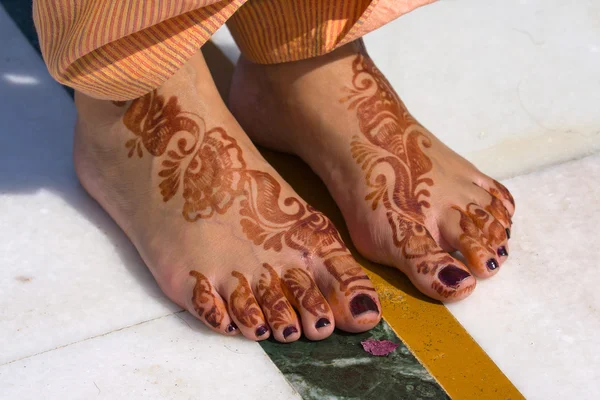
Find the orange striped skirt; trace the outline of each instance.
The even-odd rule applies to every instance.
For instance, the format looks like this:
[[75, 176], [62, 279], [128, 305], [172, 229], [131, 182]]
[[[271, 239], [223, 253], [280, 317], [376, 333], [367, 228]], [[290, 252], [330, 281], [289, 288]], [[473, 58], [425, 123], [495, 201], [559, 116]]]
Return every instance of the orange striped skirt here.
[[118, 0], [34, 0], [34, 19], [39, 37], [42, 54], [52, 76], [61, 83], [96, 98], [114, 100], [128, 100], [139, 97], [162, 85], [204, 44], [219, 27], [226, 23], [244, 56], [257, 63], [276, 63], [293, 61], [321, 55], [355, 39], [420, 6], [436, 0]]

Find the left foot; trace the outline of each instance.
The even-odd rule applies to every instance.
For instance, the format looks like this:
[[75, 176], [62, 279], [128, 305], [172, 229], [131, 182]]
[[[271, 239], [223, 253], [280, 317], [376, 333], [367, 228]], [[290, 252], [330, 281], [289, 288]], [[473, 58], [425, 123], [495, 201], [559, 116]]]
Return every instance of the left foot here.
[[[354, 243], [359, 251], [370, 260], [395, 267], [404, 272], [421, 292], [440, 301], [455, 301], [467, 297], [475, 287], [475, 277], [486, 278], [496, 274], [508, 255], [508, 245], [514, 202], [508, 190], [447, 147], [411, 116], [398, 96], [367, 54], [361, 41], [356, 41], [324, 56], [291, 63], [258, 66], [242, 58], [237, 66], [230, 96], [230, 109], [252, 139], [265, 147], [298, 155], [322, 178], [343, 214]], [[449, 254], [458, 249], [466, 260], [466, 265]]]

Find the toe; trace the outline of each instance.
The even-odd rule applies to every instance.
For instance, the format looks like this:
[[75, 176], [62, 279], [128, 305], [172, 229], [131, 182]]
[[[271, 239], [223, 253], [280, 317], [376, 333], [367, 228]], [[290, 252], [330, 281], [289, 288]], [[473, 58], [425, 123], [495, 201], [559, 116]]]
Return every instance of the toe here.
[[334, 320], [332, 311], [328, 303], [317, 286], [312, 276], [305, 268], [295, 267], [285, 267], [282, 276], [282, 287], [288, 299], [298, 311], [301, 317], [303, 332], [306, 337], [311, 340], [320, 340], [326, 338], [333, 332], [334, 326]]
[[501, 265], [507, 258], [509, 253], [508, 248], [508, 241], [510, 233], [510, 222], [506, 218], [507, 214], [506, 210], [500, 201], [486, 192], [481, 191], [488, 197], [479, 204], [488, 204], [485, 209], [481, 206], [474, 203], [470, 203], [465, 210], [469, 216], [486, 238], [488, 245], [496, 254]]
[[187, 300], [183, 302], [190, 313], [191, 313], [207, 325], [211, 330], [228, 335], [234, 335], [240, 332], [228, 313], [225, 303], [221, 297], [215, 290], [209, 279], [198, 271], [192, 271], [188, 274], [190, 275], [189, 284], [192, 294], [191, 296], [187, 295]]
[[508, 189], [503, 185], [497, 181], [493, 179], [487, 177], [477, 185], [481, 187], [489, 193], [495, 198], [499, 200], [502, 204], [508, 213], [509, 219], [514, 215], [515, 209], [515, 203], [514, 199]]
[[475, 288], [476, 280], [464, 265], [441, 248], [424, 226], [411, 222], [399, 220], [395, 222], [402, 223], [402, 230], [397, 229], [396, 232], [402, 232], [401, 236], [396, 237], [391, 247], [393, 260], [392, 264], [406, 274], [414, 285], [425, 295], [443, 302], [452, 302], [461, 300], [469, 296]]
[[[464, 210], [457, 206], [451, 208], [440, 225], [440, 231], [447, 242], [462, 253], [466, 260], [470, 270], [478, 277], [485, 278], [492, 276], [497, 272], [500, 265], [496, 251], [488, 244], [488, 240], [475, 221], [483, 217], [477, 213], [482, 209], [474, 203], [469, 203]], [[484, 210], [484, 216], [490, 216]]]
[[330, 258], [324, 262], [324, 268], [318, 268], [315, 274], [319, 287], [326, 297], [333, 311], [336, 327], [347, 332], [361, 332], [369, 330], [378, 324], [381, 318], [381, 306], [376, 292], [371, 282], [362, 268], [351, 255], [341, 255]]
[[267, 324], [263, 313], [257, 301], [245, 275], [237, 271], [233, 271], [231, 275], [234, 279], [229, 280], [225, 283], [222, 291], [229, 300], [227, 305], [231, 316], [233, 320], [237, 325], [244, 336], [252, 340], [262, 340], [267, 339], [270, 335], [270, 330]]
[[484, 192], [483, 191], [481, 202], [480, 200], [480, 205], [484, 205], [486, 211], [490, 213], [502, 226], [505, 232], [506, 240], [510, 239], [511, 230], [512, 226], [512, 220], [511, 213], [507, 209], [504, 202], [497, 197], [488, 192]]
[[283, 291], [280, 277], [273, 267], [265, 263], [259, 277], [255, 292], [257, 300], [262, 308], [263, 312], [276, 340], [283, 342], [292, 342], [298, 340], [301, 334], [300, 325], [296, 314], [286, 297]]

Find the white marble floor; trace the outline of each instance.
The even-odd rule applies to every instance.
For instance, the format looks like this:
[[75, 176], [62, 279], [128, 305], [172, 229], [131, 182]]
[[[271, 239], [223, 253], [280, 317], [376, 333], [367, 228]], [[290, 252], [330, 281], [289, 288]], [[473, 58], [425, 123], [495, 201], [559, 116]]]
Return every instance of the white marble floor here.
[[[519, 0], [484, 2], [473, 0], [445, 0], [420, 9], [366, 37], [369, 51], [419, 119], [450, 145], [493, 176], [506, 179], [518, 202], [510, 259], [495, 279], [481, 283], [469, 300], [449, 308], [516, 385], [530, 399], [594, 398], [600, 391], [600, 343], [595, 333], [600, 329], [600, 295], [596, 289], [600, 211], [600, 155], [600, 112], [600, 5], [597, 1]], [[269, 396], [276, 399], [298, 397], [257, 344], [213, 335], [164, 298], [127, 239], [78, 185], [71, 167], [71, 134], [75, 113], [71, 99], [48, 75], [41, 60], [0, 7], [0, 206], [0, 398], [30, 398], [44, 392], [45, 398], [118, 397], [125, 389], [130, 398], [238, 398], [242, 390], [250, 398]], [[233, 59], [238, 54], [226, 30], [220, 30], [213, 40]]]

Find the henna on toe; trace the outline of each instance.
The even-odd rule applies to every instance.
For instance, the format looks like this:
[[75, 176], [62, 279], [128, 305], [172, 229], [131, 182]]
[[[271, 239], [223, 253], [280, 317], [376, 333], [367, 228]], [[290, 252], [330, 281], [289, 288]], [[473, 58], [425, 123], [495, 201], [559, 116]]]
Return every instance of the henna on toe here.
[[256, 339], [266, 339], [269, 330], [265, 323], [265, 318], [261, 309], [253, 293], [249, 283], [245, 276], [241, 273], [237, 271], [232, 271], [231, 276], [237, 279], [237, 285], [231, 293], [229, 297], [228, 305], [231, 317], [245, 336], [251, 338], [254, 333]]
[[[267, 320], [276, 338], [281, 341], [291, 341], [299, 338], [298, 321], [297, 316], [284, 294], [280, 277], [276, 270], [265, 262], [256, 289], [257, 299], [265, 314]], [[298, 333], [298, 335], [293, 334]]]
[[230, 318], [225, 305], [220, 296], [215, 292], [213, 287], [209, 280], [204, 275], [197, 271], [190, 271], [190, 276], [194, 277], [196, 281], [193, 291], [192, 301], [193, 307], [197, 317], [205, 322], [209, 326], [219, 332], [225, 324], [225, 333], [231, 334], [235, 332], [237, 328]]

